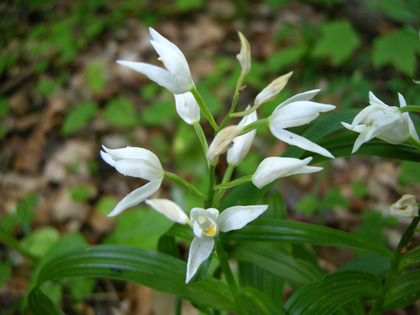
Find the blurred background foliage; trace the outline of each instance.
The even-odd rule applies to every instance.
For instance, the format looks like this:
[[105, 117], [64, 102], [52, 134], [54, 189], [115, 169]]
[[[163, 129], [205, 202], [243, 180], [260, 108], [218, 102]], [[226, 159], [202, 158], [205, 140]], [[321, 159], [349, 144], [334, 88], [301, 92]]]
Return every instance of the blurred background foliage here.
[[[129, 59], [155, 63], [156, 56], [148, 44], [147, 26], [152, 26], [175, 43], [186, 54], [198, 87], [216, 117], [224, 113], [230, 102], [240, 68], [235, 56], [239, 51], [238, 30], [244, 33], [251, 45], [253, 59], [251, 72], [245, 79], [246, 88], [240, 97], [239, 109], [245, 108], [260, 90], [281, 74], [294, 71], [293, 77], [279, 97], [261, 108], [260, 116], [268, 116], [279, 102], [296, 93], [315, 88], [323, 88], [318, 101], [337, 105], [338, 109], [365, 107], [368, 103], [368, 92], [372, 91], [387, 104], [397, 105], [397, 92], [403, 93], [408, 104], [420, 104], [420, 93], [413, 81], [418, 75], [420, 8], [417, 0], [308, 0], [304, 1], [284, 0], [235, 1], [221, 0], [88, 0], [61, 1], [55, 0], [13, 0], [0, 3], [0, 141], [1, 229], [19, 239], [20, 245], [40, 257], [57, 254], [71, 248], [100, 243], [124, 244], [155, 249], [159, 238], [171, 225], [165, 218], [143, 206], [112, 219], [105, 218], [121, 197], [140, 184], [138, 180], [121, 176], [101, 161], [98, 154], [101, 143], [111, 147], [134, 146], [146, 147], [157, 154], [166, 170], [176, 172], [202, 189], [206, 188], [206, 165], [198, 142], [190, 127], [177, 117], [172, 95], [143, 76], [130, 72], [115, 64], [116, 59]], [[293, 216], [331, 225], [331, 214], [337, 209], [351, 209], [357, 216], [354, 233], [388, 243], [384, 228], [394, 228], [398, 222], [372, 210], [371, 194], [366, 167], [359, 177], [347, 175], [338, 188], [325, 181], [335, 172], [351, 172], [337, 166], [326, 168], [326, 177], [307, 182], [294, 179], [290, 187], [282, 183], [278, 188], [289, 193], [286, 203]], [[0, 266], [0, 285], [21, 288], [22, 292], [2, 305], [12, 311], [14, 303], [22, 298], [29, 277], [11, 271], [20, 261], [14, 252], [2, 248]], [[238, 175], [246, 175], [255, 169], [264, 156], [281, 154], [285, 149], [261, 129], [253, 149], [236, 171]], [[401, 187], [416, 189], [420, 180], [415, 162], [393, 163], [391, 173], [398, 171], [394, 181], [390, 178], [393, 193], [389, 197], [398, 196]], [[69, 281], [66, 288], [77, 302], [103, 283], [83, 279]], [[161, 197], [171, 197], [186, 210], [197, 205], [198, 200], [166, 182]], [[67, 292], [52, 285], [46, 291], [58, 301]], [[376, 162], [387, 163], [374, 158], [367, 163], [368, 169]], [[298, 185], [301, 192], [293, 193]], [[211, 132], [205, 122], [205, 131]]]

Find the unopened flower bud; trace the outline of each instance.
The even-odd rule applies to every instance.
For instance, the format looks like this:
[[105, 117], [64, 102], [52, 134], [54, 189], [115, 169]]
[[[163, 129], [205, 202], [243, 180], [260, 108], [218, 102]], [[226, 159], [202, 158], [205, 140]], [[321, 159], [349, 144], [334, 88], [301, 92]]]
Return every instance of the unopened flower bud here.
[[419, 215], [419, 212], [417, 203], [415, 195], [405, 194], [398, 201], [391, 205], [390, 210], [391, 215], [399, 216], [403, 217], [412, 218]]
[[259, 107], [260, 106], [265, 103], [272, 100], [277, 97], [279, 93], [283, 90], [291, 76], [292, 76], [293, 72], [290, 72], [278, 78], [273, 81], [258, 94], [255, 99], [254, 104]]
[[232, 125], [225, 128], [220, 131], [216, 136], [210, 146], [207, 152], [206, 157], [209, 162], [213, 165], [216, 165], [218, 162], [219, 156], [227, 151], [231, 147], [233, 143], [233, 139], [238, 136], [241, 132], [245, 126]]
[[251, 51], [249, 42], [247, 40], [241, 32], [238, 32], [239, 37], [241, 42], [241, 48], [240, 53], [236, 56], [240, 63], [242, 68], [242, 73], [245, 74], [249, 73], [251, 68]]

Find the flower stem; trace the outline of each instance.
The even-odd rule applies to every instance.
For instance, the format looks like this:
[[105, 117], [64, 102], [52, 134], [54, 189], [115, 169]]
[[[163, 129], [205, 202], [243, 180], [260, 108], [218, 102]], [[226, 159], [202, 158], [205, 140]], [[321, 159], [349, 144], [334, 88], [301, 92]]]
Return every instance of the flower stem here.
[[208, 144], [205, 135], [199, 122], [194, 122], [193, 124], [195, 131], [203, 149], [205, 155], [206, 155], [208, 148]]
[[400, 259], [401, 258], [400, 253], [406, 246], [413, 235], [420, 220], [420, 216], [416, 216], [418, 217], [414, 217], [411, 223], [402, 236], [398, 245], [391, 260], [391, 264], [390, 269], [387, 276], [384, 284], [382, 287], [381, 294], [374, 302], [372, 308], [370, 312], [371, 315], [382, 314], [382, 309], [385, 299], [387, 293], [393, 281], [398, 274], [398, 270]]
[[245, 76], [245, 73], [241, 72], [241, 73], [236, 84], [235, 92], [233, 98], [230, 110], [229, 111], [222, 123], [219, 127], [218, 131], [219, 130], [223, 129], [225, 127], [232, 117], [231, 115], [234, 111], [235, 110], [239, 95], [241, 87], [242, 87], [243, 80]]
[[7, 233], [4, 229], [0, 227], [0, 241], [1, 241], [7, 246], [14, 249], [20, 253], [23, 256], [36, 262], [40, 259], [40, 257], [34, 254], [22, 246], [19, 241], [18, 241]]
[[204, 100], [199, 92], [195, 86], [191, 89], [191, 92], [195, 98], [201, 110], [210, 124], [213, 128], [214, 130], [218, 130], [219, 128], [212, 115]]
[[416, 139], [411, 136], [410, 136], [408, 140], [409, 140], [412, 145], [415, 146], [420, 152], [420, 142]]
[[[221, 184], [224, 184], [230, 181], [231, 178], [235, 167], [235, 165], [231, 163], [230, 162], [224, 174]], [[227, 189], [220, 189], [217, 193], [215, 199], [215, 205], [218, 206], [218, 205], [226, 190]]]
[[398, 109], [401, 113], [408, 112], [420, 112], [420, 106], [416, 105], [409, 105], [402, 107]]
[[164, 175], [164, 177], [174, 182], [183, 188], [189, 191], [194, 195], [199, 198], [204, 200], [206, 199], [206, 195], [201, 192], [195, 187], [183, 179], [179, 176], [173, 173], [169, 172], [165, 172]]
[[243, 130], [242, 131], [239, 136], [242, 135], [243, 135], [253, 130], [263, 126], [269, 125], [269, 117], [261, 119], [260, 119], [245, 126]]
[[234, 296], [236, 296], [239, 292], [239, 290], [235, 280], [231, 269], [228, 262], [228, 257], [225, 251], [219, 238], [218, 237], [215, 241], [215, 247], [216, 253], [220, 263], [221, 268], [225, 276], [227, 282]]
[[248, 182], [252, 181], [252, 176], [254, 175], [247, 175], [242, 177], [241, 177], [229, 182], [219, 184], [214, 187], [216, 189], [226, 189], [234, 187], [242, 184]]
[[214, 207], [213, 206], [215, 192], [214, 188], [216, 179], [216, 175], [215, 172], [216, 166], [210, 164], [209, 171], [209, 184], [207, 198], [204, 203], [204, 205], [205, 209]]

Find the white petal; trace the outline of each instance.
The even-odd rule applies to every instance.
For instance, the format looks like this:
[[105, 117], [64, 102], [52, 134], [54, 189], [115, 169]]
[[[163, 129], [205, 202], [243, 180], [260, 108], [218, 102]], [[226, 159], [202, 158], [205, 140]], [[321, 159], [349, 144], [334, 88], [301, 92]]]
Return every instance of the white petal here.
[[240, 38], [241, 46], [240, 53], [236, 55], [236, 57], [239, 61], [242, 69], [242, 73], [245, 74], [249, 73], [251, 68], [251, 51], [249, 42], [247, 40], [241, 32], [238, 32], [239, 38]]
[[[408, 112], [404, 112], [406, 113], [402, 113], [402, 115], [406, 121], [406, 123], [408, 126], [409, 133], [415, 140], [419, 141], [419, 137], [416, 130], [413, 122], [410, 117]], [[400, 108], [402, 108], [406, 106], [407, 105], [405, 100], [403, 96], [399, 93], [398, 93]]]
[[160, 179], [163, 175], [164, 172], [162, 168], [153, 164], [149, 161], [145, 160], [140, 160], [124, 159], [116, 162], [115, 165], [116, 170], [122, 174], [128, 176], [136, 177], [144, 179], [151, 181]]
[[182, 119], [187, 123], [191, 125], [192, 124], [200, 120], [200, 109], [198, 104], [191, 92], [180, 94], [174, 94], [176, 107], [177, 112]]
[[389, 106], [383, 102], [376, 97], [373, 93], [373, 92], [370, 91], [369, 94], [369, 101], [371, 105], [377, 106], [385, 108]]
[[137, 205], [145, 200], [155, 193], [159, 188], [163, 179], [152, 181], [133, 191], [120, 201], [110, 214], [108, 214], [108, 217], [112, 217], [117, 215], [129, 208]]
[[131, 147], [129, 146], [125, 148], [114, 149], [110, 149], [104, 146], [102, 146], [105, 151], [110, 155], [111, 155], [114, 160], [127, 159], [134, 159], [145, 160], [149, 161], [154, 164], [157, 165], [161, 166], [160, 160], [159, 159], [154, 153], [149, 150], [143, 148], [135, 147]]
[[110, 165], [114, 167], [116, 162], [116, 160], [109, 154], [103, 151], [100, 151], [100, 154], [103, 160]]
[[154, 209], [159, 212], [163, 214], [168, 218], [173, 221], [181, 224], [185, 224], [189, 222], [190, 221], [188, 217], [184, 211], [174, 202], [170, 200], [166, 199], [147, 199], [145, 202]]
[[210, 237], [205, 237], [201, 238], [195, 237], [190, 245], [189, 254], [187, 265], [186, 278], [186, 283], [188, 283], [193, 277], [202, 263], [209, 257], [214, 247], [214, 239]]
[[294, 158], [276, 157], [268, 157], [261, 162], [258, 167], [256, 171], [253, 175], [252, 180], [253, 184], [260, 189], [270, 183], [277, 179], [295, 174], [317, 172], [323, 169], [320, 167], [306, 166], [312, 159], [312, 157], [309, 157], [302, 160]]
[[316, 90], [312, 90], [297, 94], [291, 97], [285, 101], [280, 104], [276, 109], [276, 110], [279, 109], [284, 106], [293, 102], [300, 101], [308, 101], [314, 97], [320, 90], [321, 89], [314, 89]]
[[153, 28], [149, 27], [149, 31], [151, 36], [155, 42], [159, 43], [166, 46], [170, 48], [180, 56], [183, 56], [186, 64], [187, 62], [187, 61], [181, 50], [174, 44], [170, 41], [164, 37], [155, 30]]
[[221, 212], [217, 220], [217, 223], [219, 227], [220, 231], [226, 232], [228, 231], [240, 229], [250, 222], [252, 221], [262, 214], [268, 207], [268, 205], [257, 205], [253, 206], [236, 206], [228, 208]]
[[315, 143], [303, 137], [286, 130], [279, 128], [272, 127], [270, 123], [269, 128], [271, 132], [276, 138], [289, 144], [297, 146], [307, 151], [314, 152], [319, 154], [331, 158], [335, 158], [329, 151]]

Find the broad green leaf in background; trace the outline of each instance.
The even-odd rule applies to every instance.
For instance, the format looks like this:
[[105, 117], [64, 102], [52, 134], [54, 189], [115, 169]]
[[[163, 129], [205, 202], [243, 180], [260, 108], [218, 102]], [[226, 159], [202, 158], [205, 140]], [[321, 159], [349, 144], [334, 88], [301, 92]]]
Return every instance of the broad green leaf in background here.
[[329, 57], [333, 66], [337, 66], [348, 60], [354, 51], [359, 46], [360, 42], [357, 34], [353, 29], [351, 24], [347, 21], [331, 21], [333, 22], [328, 22], [322, 25], [321, 30], [321, 35], [314, 48], [313, 55], [316, 57]]
[[409, 252], [401, 258], [398, 268], [398, 271], [401, 272], [409, 268], [416, 267], [420, 266], [420, 247]]
[[269, 219], [260, 219], [239, 230], [230, 232], [226, 235], [226, 239], [230, 240], [241, 241], [245, 240], [252, 241], [284, 241], [301, 244], [303, 243], [326, 246], [341, 247], [362, 250], [366, 250], [378, 253], [386, 257], [392, 257], [392, 252], [383, 245], [375, 241], [367, 239], [339, 230], [323, 226], [287, 220]]
[[390, 265], [390, 260], [384, 256], [374, 253], [369, 253], [357, 257], [341, 267], [340, 270], [354, 270], [367, 272], [381, 279], [385, 276], [389, 269]]
[[389, 34], [383, 35], [375, 39], [373, 46], [373, 65], [377, 68], [390, 64], [405, 74], [411, 77], [415, 75], [415, 71], [417, 66], [417, 56], [420, 52], [420, 42], [417, 32], [406, 29], [400, 29]]
[[61, 134], [64, 136], [68, 136], [83, 128], [93, 119], [96, 114], [98, 110], [98, 104], [92, 101], [86, 101], [71, 109], [67, 114], [61, 127]]
[[103, 114], [106, 121], [113, 126], [118, 127], [130, 127], [135, 126], [138, 122], [136, 109], [134, 105], [128, 98], [122, 97], [117, 97], [112, 99], [107, 103]]
[[22, 245], [26, 248], [32, 253], [38, 256], [43, 256], [47, 254], [54, 245], [58, 242], [60, 238], [60, 234], [55, 228], [51, 227], [42, 227], [44, 228], [39, 228], [23, 240], [22, 241]]
[[243, 287], [236, 298], [237, 303], [240, 305], [243, 311], [246, 311], [246, 314], [253, 315], [267, 315], [274, 314], [279, 315], [286, 314], [281, 307], [277, 304], [268, 296], [259, 290], [252, 287]]
[[[185, 284], [186, 263], [171, 256], [152, 251], [125, 246], [117, 246], [99, 245], [73, 251], [52, 259], [43, 266], [38, 277], [38, 286], [47, 281], [59, 280], [71, 277], [104, 277], [130, 281], [147, 286], [153, 289], [180, 296], [202, 306], [225, 310], [234, 311], [233, 299], [227, 286], [218, 280], [207, 278], [199, 283]], [[38, 310], [45, 304], [29, 303], [33, 313], [40, 314]], [[29, 300], [38, 295], [39, 288], [35, 288], [30, 295]]]
[[420, 268], [415, 270], [409, 271], [395, 279], [386, 295], [385, 301], [384, 305], [383, 310], [389, 310], [406, 307], [414, 303], [420, 299]]
[[377, 297], [380, 293], [381, 283], [378, 279], [369, 273], [358, 271], [340, 271], [325, 275], [322, 280], [312, 283], [307, 284], [296, 291], [287, 302], [285, 306], [287, 313], [292, 315], [297, 314], [332, 314], [341, 307], [353, 299], [360, 298], [372, 299]]
[[205, 2], [204, 0], [176, 0], [175, 3], [177, 9], [183, 12], [184, 12], [196, 9], [200, 9], [204, 6]]
[[175, 103], [174, 99], [163, 100], [157, 101], [150, 105], [146, 107], [146, 108], [141, 114], [141, 120], [143, 124], [149, 126], [162, 125], [163, 123], [175, 118], [176, 114]]
[[107, 78], [105, 70], [106, 64], [101, 62], [97, 62], [93, 63], [89, 63], [85, 69], [85, 75], [89, 90], [95, 93], [101, 93], [106, 84], [107, 80]]
[[280, 73], [286, 68], [293, 66], [296, 62], [300, 60], [307, 50], [306, 46], [293, 46], [293, 47], [282, 49], [274, 53], [268, 58], [267, 62], [268, 66], [273, 73]]

